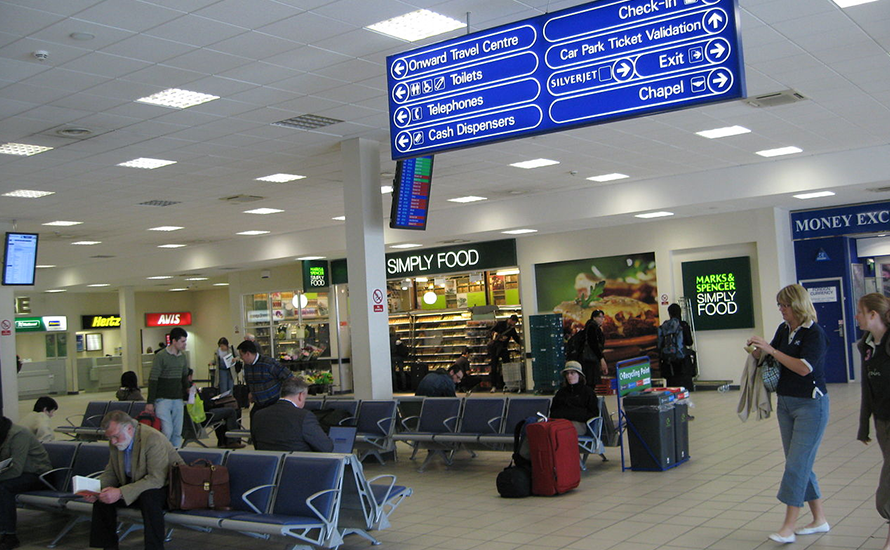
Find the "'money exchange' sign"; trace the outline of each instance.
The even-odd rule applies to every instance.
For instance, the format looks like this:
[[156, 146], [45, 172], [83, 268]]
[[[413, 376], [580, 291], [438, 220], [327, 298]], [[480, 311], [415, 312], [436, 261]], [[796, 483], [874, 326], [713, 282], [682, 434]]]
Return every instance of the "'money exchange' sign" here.
[[682, 263], [684, 296], [692, 302], [691, 312], [694, 318], [696, 330], [718, 330], [754, 327], [753, 297], [751, 280], [750, 257], [745, 257], [687, 262]]

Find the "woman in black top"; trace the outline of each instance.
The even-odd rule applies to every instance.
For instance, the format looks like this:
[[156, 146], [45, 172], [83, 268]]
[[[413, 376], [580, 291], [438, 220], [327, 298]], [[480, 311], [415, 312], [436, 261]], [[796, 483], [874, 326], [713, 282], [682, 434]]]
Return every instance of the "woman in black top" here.
[[[880, 293], [870, 293], [859, 299], [856, 318], [860, 329], [866, 332], [857, 345], [862, 355], [862, 371], [861, 386], [862, 396], [859, 427], [857, 439], [867, 444], [871, 441], [869, 434], [869, 420], [873, 415], [876, 435], [884, 460], [876, 493], [876, 506], [879, 513], [885, 520], [890, 520], [890, 332], [887, 327], [890, 323], [890, 301]], [[890, 550], [890, 531], [883, 549]]]
[[[829, 402], [824, 374], [824, 365], [827, 348], [827, 337], [817, 322], [816, 312], [807, 290], [799, 284], [785, 286], [777, 295], [777, 304], [784, 320], [770, 343], [760, 336], [752, 336], [747, 342], [756, 348], [753, 354], [758, 359], [765, 353], [772, 356], [781, 366], [777, 391], [777, 414], [786, 460], [784, 472], [777, 497], [786, 507], [785, 519], [779, 531], [768, 536], [771, 540], [782, 543], [794, 543], [796, 536], [827, 532], [830, 528], [824, 514], [819, 486], [812, 466], [829, 417]], [[814, 520], [804, 527], [795, 529], [795, 523], [805, 501], [809, 506]]]
[[584, 376], [581, 364], [575, 361], [569, 361], [561, 373], [564, 378], [564, 384], [557, 392], [553, 399], [551, 406], [550, 417], [554, 419], [569, 419], [575, 427], [580, 437], [587, 433], [587, 421], [599, 415], [598, 399], [593, 389], [584, 383]]

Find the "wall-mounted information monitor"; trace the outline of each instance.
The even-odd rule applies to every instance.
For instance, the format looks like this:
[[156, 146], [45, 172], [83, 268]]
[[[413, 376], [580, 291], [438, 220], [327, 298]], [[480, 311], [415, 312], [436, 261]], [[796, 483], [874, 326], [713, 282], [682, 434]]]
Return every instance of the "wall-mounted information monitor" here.
[[425, 230], [427, 224], [431, 181], [433, 165], [433, 156], [424, 156], [398, 161], [394, 181], [390, 223], [390, 228], [399, 229]]
[[27, 286], [34, 285], [37, 254], [38, 234], [7, 232], [5, 241], [2, 285], [23, 285]]

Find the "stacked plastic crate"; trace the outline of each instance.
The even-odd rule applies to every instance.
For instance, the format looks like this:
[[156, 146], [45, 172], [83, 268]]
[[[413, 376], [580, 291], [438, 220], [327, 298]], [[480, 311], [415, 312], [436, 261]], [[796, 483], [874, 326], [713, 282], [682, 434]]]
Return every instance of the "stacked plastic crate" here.
[[530, 346], [532, 358], [532, 371], [535, 391], [546, 393], [555, 392], [561, 384], [560, 373], [565, 364], [565, 350], [563, 334], [563, 323], [561, 314], [529, 315], [529, 326]]

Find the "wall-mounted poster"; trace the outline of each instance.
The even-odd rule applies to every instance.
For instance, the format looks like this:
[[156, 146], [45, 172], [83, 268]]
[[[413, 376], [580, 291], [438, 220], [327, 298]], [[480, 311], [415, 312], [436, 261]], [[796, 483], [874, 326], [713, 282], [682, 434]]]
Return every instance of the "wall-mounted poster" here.
[[749, 256], [682, 263], [684, 296], [691, 301], [691, 309], [696, 330], [722, 330], [754, 327], [754, 315], [750, 260]]
[[605, 322], [603, 326], [607, 347], [644, 346], [655, 342], [658, 323], [657, 286], [654, 252], [540, 264], [535, 265], [537, 302], [540, 312], [562, 313], [565, 332], [571, 334], [581, 329], [590, 318], [592, 312], [599, 309], [605, 312]]

